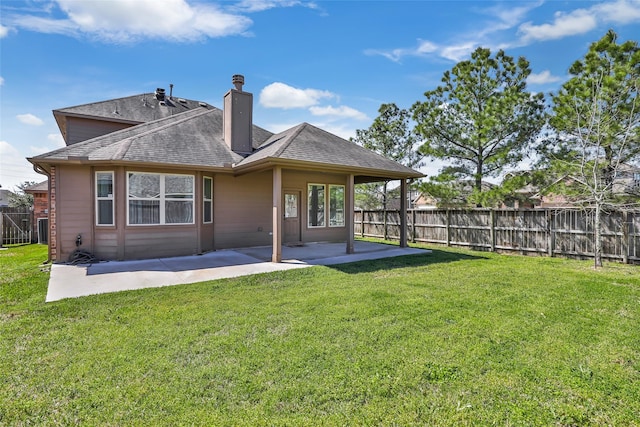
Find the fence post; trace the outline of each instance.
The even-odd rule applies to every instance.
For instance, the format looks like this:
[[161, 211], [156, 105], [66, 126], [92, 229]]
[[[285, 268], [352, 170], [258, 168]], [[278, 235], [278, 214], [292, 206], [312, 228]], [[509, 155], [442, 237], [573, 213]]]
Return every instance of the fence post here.
[[446, 244], [448, 247], [451, 246], [451, 237], [450, 224], [451, 220], [450, 215], [450, 211], [447, 207], [446, 212], [446, 224], [445, 222], [446, 228]]
[[495, 226], [495, 212], [493, 208], [490, 208], [490, 242], [491, 252], [495, 252], [496, 241]]
[[627, 210], [622, 210], [622, 243], [621, 248], [623, 260], [624, 265], [629, 263], [629, 224], [628, 220], [629, 214]]
[[0, 211], [0, 248], [3, 248], [4, 228], [4, 224], [3, 221], [4, 213]]
[[363, 239], [365, 234], [364, 227], [364, 209], [361, 209], [361, 236]]
[[383, 209], [383, 239], [386, 240], [387, 240], [388, 236], [387, 223], [387, 210], [385, 209]]
[[548, 246], [548, 256], [552, 258], [554, 254], [555, 236], [553, 225], [553, 214], [551, 210], [547, 208], [547, 212], [546, 219], [547, 217]]
[[416, 208], [412, 209], [412, 243], [415, 243], [416, 241], [416, 229], [415, 225], [416, 221], [416, 211], [415, 209]]

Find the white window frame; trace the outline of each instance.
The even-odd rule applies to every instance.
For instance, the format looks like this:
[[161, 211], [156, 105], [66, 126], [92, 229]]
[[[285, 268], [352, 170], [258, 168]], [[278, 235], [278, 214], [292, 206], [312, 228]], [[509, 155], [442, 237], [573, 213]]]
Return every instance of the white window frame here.
[[[326, 205], [328, 210], [328, 217], [327, 215], [328, 220], [327, 225], [332, 228], [345, 227], [346, 222], [345, 207], [346, 202], [345, 197], [346, 193], [346, 189], [345, 185], [333, 184], [328, 184], [328, 196]], [[343, 198], [342, 212], [343, 216], [342, 220], [342, 224], [338, 224], [334, 225], [331, 224], [331, 188], [342, 188]]]
[[[127, 226], [139, 226], [143, 227], [154, 226], [176, 226], [191, 225], [195, 224], [195, 175], [189, 174], [165, 173], [131, 171], [127, 171], [126, 176], [126, 201], [127, 205], [126, 209], [127, 213]], [[131, 174], [142, 175], [156, 175], [160, 177], [160, 183], [159, 198], [141, 198], [131, 199], [129, 194], [130, 188], [129, 183]], [[147, 224], [134, 224], [130, 223], [130, 206], [129, 202], [132, 200], [148, 200], [159, 201], [160, 210], [159, 213], [159, 223]], [[165, 178], [168, 176], [183, 176], [192, 178], [192, 185], [191, 198], [167, 198], [165, 192]], [[186, 223], [166, 223], [165, 212], [165, 201], [174, 201], [191, 202], [192, 214], [191, 222]]]
[[[114, 171], [96, 171], [94, 177], [95, 175], [95, 222], [96, 226], [104, 227], [105, 226], [115, 226], [115, 200], [114, 196], [115, 190], [115, 176]], [[108, 174], [111, 176], [112, 194], [105, 196], [99, 196], [98, 181], [98, 174]], [[99, 223], [99, 213], [100, 211], [99, 206], [101, 201], [111, 201], [111, 214], [112, 222], [107, 224], [108, 223]]]
[[[204, 224], [209, 224], [213, 223], [213, 177], [204, 176], [203, 179], [203, 221]], [[208, 181], [210, 182], [210, 186], [211, 193], [207, 199], [206, 190], [206, 182]], [[209, 215], [211, 219], [208, 221], [206, 221], [207, 211], [207, 202], [211, 203], [210, 204], [209, 209]]]

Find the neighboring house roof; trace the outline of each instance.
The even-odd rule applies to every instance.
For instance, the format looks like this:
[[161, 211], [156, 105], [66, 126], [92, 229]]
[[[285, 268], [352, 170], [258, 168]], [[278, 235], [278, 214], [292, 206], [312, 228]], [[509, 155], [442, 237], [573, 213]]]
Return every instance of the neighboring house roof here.
[[191, 110], [209, 106], [204, 102], [162, 95], [157, 90], [156, 93], [146, 93], [120, 98], [53, 110], [53, 114], [65, 141], [67, 141], [67, 117], [91, 118], [115, 122], [134, 124], [145, 123], [179, 114]]
[[45, 181], [35, 184], [24, 189], [24, 192], [29, 193], [37, 193], [48, 192], [48, 180], [45, 180]]
[[257, 126], [252, 127], [254, 153], [245, 157], [233, 152], [225, 142], [223, 136], [223, 110], [210, 106], [205, 106], [87, 140], [44, 154], [29, 159], [32, 163], [41, 165], [74, 162], [88, 162], [152, 164], [191, 168], [195, 166], [208, 170], [222, 168], [228, 172], [241, 173], [273, 166], [273, 164], [315, 166], [319, 168], [354, 171], [358, 173], [357, 182], [384, 179], [397, 179], [423, 176], [422, 174], [344, 139], [306, 123], [300, 125], [275, 135]]

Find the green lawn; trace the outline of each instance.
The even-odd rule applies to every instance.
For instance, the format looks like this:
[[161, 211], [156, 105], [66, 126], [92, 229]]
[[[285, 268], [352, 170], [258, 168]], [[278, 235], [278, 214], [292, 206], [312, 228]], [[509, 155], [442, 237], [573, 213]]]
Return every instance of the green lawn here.
[[411, 256], [330, 267], [317, 267], [181, 286], [117, 293], [44, 304], [48, 274], [41, 264], [46, 258], [45, 246], [29, 245], [0, 251], [0, 425], [98, 425], [125, 426], [148, 425], [282, 426], [541, 425], [585, 425], [640, 426], [640, 267], [609, 264], [595, 272], [588, 261], [510, 256], [434, 247], [431, 256]]

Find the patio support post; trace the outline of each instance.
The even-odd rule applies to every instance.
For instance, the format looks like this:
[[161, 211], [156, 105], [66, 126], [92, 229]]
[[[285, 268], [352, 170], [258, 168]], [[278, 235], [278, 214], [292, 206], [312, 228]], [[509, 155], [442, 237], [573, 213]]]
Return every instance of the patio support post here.
[[282, 234], [281, 230], [282, 224], [282, 171], [281, 167], [277, 166], [273, 170], [273, 215], [272, 219], [273, 223], [272, 232], [272, 262], [279, 263], [282, 261]]
[[348, 177], [347, 188], [347, 197], [346, 199], [347, 205], [345, 208], [345, 219], [347, 222], [347, 235], [346, 254], [354, 254], [354, 237], [355, 205], [354, 201], [355, 197], [354, 186], [354, 175], [350, 174]]
[[408, 247], [407, 240], [407, 180], [402, 178], [401, 182], [400, 197], [400, 247]]

